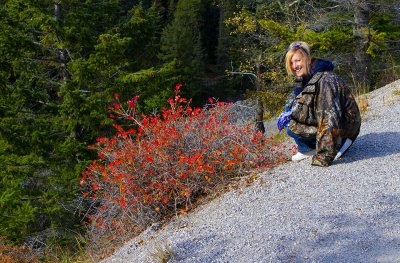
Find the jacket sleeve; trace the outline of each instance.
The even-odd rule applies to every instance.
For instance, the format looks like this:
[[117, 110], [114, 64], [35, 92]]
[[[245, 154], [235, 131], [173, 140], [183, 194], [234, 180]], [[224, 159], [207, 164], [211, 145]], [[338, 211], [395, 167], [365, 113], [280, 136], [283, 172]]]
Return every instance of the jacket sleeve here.
[[292, 87], [293, 89], [290, 94], [289, 94], [285, 103], [284, 112], [290, 112], [294, 102], [296, 96], [300, 94], [303, 88], [302, 80], [304, 79], [297, 77], [294, 82]]
[[315, 108], [317, 121], [317, 135], [316, 133], [317, 152], [315, 156], [313, 156], [312, 164], [320, 166], [328, 166], [333, 160], [337, 152], [340, 136], [341, 114], [342, 116], [340, 101], [340, 90], [336, 78], [332, 75], [326, 75], [321, 78], [319, 82]]
[[293, 104], [293, 102], [296, 96], [294, 91], [292, 91], [292, 92], [288, 94], [287, 99], [285, 102], [284, 108], [284, 112], [288, 112], [292, 110], [291, 109]]

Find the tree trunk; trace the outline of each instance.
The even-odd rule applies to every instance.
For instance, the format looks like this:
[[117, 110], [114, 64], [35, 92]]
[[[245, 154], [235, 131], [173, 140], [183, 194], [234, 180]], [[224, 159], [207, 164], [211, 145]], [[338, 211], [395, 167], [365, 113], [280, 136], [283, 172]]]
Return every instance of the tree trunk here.
[[[263, 120], [264, 107], [263, 103], [259, 97], [258, 94], [259, 92], [260, 82], [259, 78], [260, 74], [260, 63], [258, 62], [256, 62], [256, 83], [255, 83], [257, 95], [257, 99], [256, 114], [255, 119], [256, 125], [255, 123], [256, 130], [261, 132], [263, 135], [265, 132], [265, 128]], [[261, 59], [259, 56], [258, 61], [262, 60]]]
[[356, 39], [355, 58], [354, 68], [353, 68], [355, 83], [356, 87], [371, 87], [371, 76], [370, 57], [367, 53], [370, 41], [369, 24], [370, 2], [363, 0], [353, 0], [354, 10], [354, 20], [353, 33]]
[[[60, 70], [59, 75], [61, 80], [66, 81], [69, 79], [69, 75], [67, 69], [67, 51], [64, 49], [60, 49], [62, 48], [58, 49], [58, 61], [60, 61]], [[61, 8], [61, 4], [59, 3], [55, 3], [54, 6], [54, 14], [55, 20], [57, 23], [57, 27], [60, 22], [61, 24], [62, 17]], [[59, 41], [61, 41], [58, 37], [57, 35], [58, 42]]]
[[258, 98], [257, 99], [256, 114], [255, 119], [256, 125], [255, 123], [256, 131], [260, 131], [263, 135], [265, 132], [265, 127], [263, 122], [263, 118], [264, 108], [262, 101]]

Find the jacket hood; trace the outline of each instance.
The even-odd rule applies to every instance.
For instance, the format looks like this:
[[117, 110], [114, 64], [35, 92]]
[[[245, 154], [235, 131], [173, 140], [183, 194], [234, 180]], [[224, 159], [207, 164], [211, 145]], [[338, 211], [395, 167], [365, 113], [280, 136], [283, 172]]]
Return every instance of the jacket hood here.
[[320, 72], [331, 71], [334, 69], [334, 66], [332, 62], [328, 60], [320, 59], [312, 59], [311, 66], [310, 75], [306, 78], [304, 80], [303, 84], [306, 85], [307, 83], [310, 84], [309, 82], [313, 77], [316, 73]]
[[334, 69], [334, 66], [332, 62], [328, 60], [320, 59], [315, 59], [312, 61], [312, 65], [310, 74], [311, 76], [318, 72], [331, 71]]

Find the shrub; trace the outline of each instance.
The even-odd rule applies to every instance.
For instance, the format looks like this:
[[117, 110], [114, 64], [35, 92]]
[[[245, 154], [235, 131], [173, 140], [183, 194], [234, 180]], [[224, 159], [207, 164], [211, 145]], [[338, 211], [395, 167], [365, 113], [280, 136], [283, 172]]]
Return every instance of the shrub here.
[[170, 108], [161, 110], [161, 114], [145, 115], [137, 112], [137, 96], [122, 105], [115, 94], [116, 102], [108, 108], [113, 112], [110, 116], [114, 121], [113, 125], [116, 129], [116, 134], [110, 138], [101, 137], [90, 148], [97, 151], [98, 159], [93, 161], [83, 173], [81, 183], [87, 190], [82, 194], [93, 202], [92, 209], [88, 212], [92, 237], [95, 241], [105, 235], [112, 241], [142, 230], [150, 223], [157, 221], [171, 211], [179, 212], [188, 210], [196, 195], [212, 192], [214, 186], [222, 183], [233, 177], [244, 175], [258, 168], [265, 169], [284, 158], [279, 152], [272, 139], [254, 131], [254, 123], [236, 124], [237, 117], [231, 109], [232, 105], [209, 99], [209, 104], [203, 108], [191, 108], [190, 101], [180, 96], [180, 84], [175, 89], [175, 97], [168, 100]]

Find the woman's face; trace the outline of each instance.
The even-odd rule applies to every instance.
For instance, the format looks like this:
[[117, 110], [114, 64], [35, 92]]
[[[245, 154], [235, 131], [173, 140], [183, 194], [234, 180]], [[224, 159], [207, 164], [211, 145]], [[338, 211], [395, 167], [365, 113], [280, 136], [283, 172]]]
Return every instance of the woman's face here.
[[310, 64], [310, 59], [304, 56], [303, 55], [300, 51], [297, 50], [293, 55], [290, 61], [292, 70], [297, 77], [305, 77], [307, 76], [307, 72], [306, 63]]

